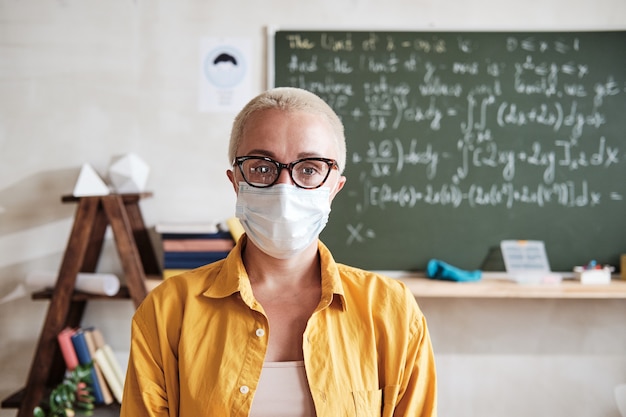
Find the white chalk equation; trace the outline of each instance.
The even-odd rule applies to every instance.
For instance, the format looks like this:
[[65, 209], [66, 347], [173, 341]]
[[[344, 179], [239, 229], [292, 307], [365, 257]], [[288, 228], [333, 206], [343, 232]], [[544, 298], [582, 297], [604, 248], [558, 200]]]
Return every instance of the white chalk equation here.
[[346, 224], [346, 229], [348, 233], [348, 237], [346, 241], [346, 245], [350, 245], [354, 243], [362, 243], [368, 240], [376, 238], [376, 234], [374, 230], [365, 226], [364, 223], [359, 223], [355, 225], [351, 224]]
[[[525, 185], [517, 186], [511, 183], [505, 183], [486, 185], [479, 185], [473, 184], [466, 187], [462, 187], [452, 184], [445, 184], [437, 186], [427, 185], [422, 188], [411, 185], [396, 185], [384, 183], [380, 185], [376, 185], [366, 182], [364, 186], [363, 201], [357, 205], [359, 212], [369, 207], [376, 207], [383, 210], [387, 207], [392, 205], [407, 208], [412, 208], [421, 203], [429, 205], [450, 206], [458, 209], [465, 202], [471, 207], [492, 206], [498, 206], [512, 209], [516, 204], [523, 205], [530, 205], [540, 208], [553, 204], [566, 208], [587, 207], [593, 207], [603, 203], [603, 193], [593, 190], [586, 181], [576, 182], [570, 181], [550, 185], [538, 184], [534, 187]], [[623, 197], [620, 193], [610, 192], [606, 198], [616, 201], [622, 201]]]
[[424, 142], [414, 138], [409, 139], [406, 146], [401, 138], [385, 139], [378, 141], [368, 141], [366, 152], [354, 152], [351, 156], [351, 163], [372, 178], [394, 177], [403, 174], [406, 169], [416, 166], [423, 166], [425, 170], [418, 172], [406, 172], [407, 178], [415, 175], [424, 176], [429, 181], [444, 175], [439, 168], [443, 161], [455, 161], [457, 166], [451, 170], [451, 175], [447, 179], [457, 184], [467, 177], [472, 169], [491, 169], [506, 182], [515, 180], [518, 167], [541, 169], [537, 179], [552, 185], [557, 175], [557, 170], [578, 171], [605, 169], [621, 163], [621, 148], [607, 143], [607, 139], [603, 137], [598, 138], [594, 147], [581, 150], [570, 140], [555, 140], [551, 143], [535, 141], [529, 144], [526, 149], [507, 149], [493, 139], [489, 129], [481, 136], [469, 134], [458, 140], [455, 151], [437, 150], [436, 143]]

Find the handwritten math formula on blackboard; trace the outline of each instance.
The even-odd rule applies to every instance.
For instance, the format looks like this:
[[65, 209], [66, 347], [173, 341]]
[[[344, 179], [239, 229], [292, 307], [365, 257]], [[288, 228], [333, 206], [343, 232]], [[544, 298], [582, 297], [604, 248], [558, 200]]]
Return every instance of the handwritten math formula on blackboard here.
[[[532, 239], [544, 241], [554, 266], [565, 270], [591, 257], [613, 263], [626, 247], [626, 53], [626, 32], [464, 32], [280, 31], [275, 34], [274, 55], [275, 84], [299, 87], [315, 92], [333, 107], [344, 122], [348, 144], [347, 185], [335, 202], [328, 229], [322, 237], [341, 261], [375, 269], [420, 269], [433, 256], [469, 268], [478, 267], [492, 247], [505, 239]], [[584, 232], [586, 239], [574, 238]]]

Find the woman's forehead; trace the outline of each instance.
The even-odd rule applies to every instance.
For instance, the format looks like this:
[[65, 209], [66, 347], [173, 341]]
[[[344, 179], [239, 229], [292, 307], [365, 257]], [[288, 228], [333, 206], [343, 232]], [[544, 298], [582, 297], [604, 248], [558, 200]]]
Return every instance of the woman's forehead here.
[[244, 151], [247, 155], [253, 150], [277, 154], [281, 154], [285, 152], [292, 154], [314, 156], [336, 157], [336, 143], [333, 130], [325, 116], [320, 114], [302, 111], [284, 111], [273, 109], [256, 113], [248, 121], [244, 130], [238, 153], [240, 156]]

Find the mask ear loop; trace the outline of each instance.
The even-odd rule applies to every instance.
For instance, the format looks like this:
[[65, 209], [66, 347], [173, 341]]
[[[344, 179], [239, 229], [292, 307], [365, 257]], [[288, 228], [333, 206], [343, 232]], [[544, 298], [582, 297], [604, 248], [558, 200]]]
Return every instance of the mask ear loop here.
[[[329, 192], [329, 196], [332, 196], [336, 189], [338, 185], [340, 176], [339, 175], [333, 187], [332, 188], [328, 187], [330, 191]], [[326, 182], [325, 184], [322, 186], [326, 186]]]

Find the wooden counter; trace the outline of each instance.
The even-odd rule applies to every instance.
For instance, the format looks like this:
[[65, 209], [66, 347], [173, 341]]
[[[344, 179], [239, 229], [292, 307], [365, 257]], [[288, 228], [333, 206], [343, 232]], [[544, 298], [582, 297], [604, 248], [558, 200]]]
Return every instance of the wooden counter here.
[[423, 275], [386, 271], [382, 273], [404, 282], [414, 295], [418, 298], [535, 298], [568, 299], [626, 299], [626, 281], [614, 276], [610, 284], [582, 284], [578, 281], [570, 278], [564, 279], [559, 283], [553, 284], [526, 284], [518, 283], [508, 278], [502, 273], [484, 273], [480, 281], [472, 282], [454, 282], [427, 278]]

